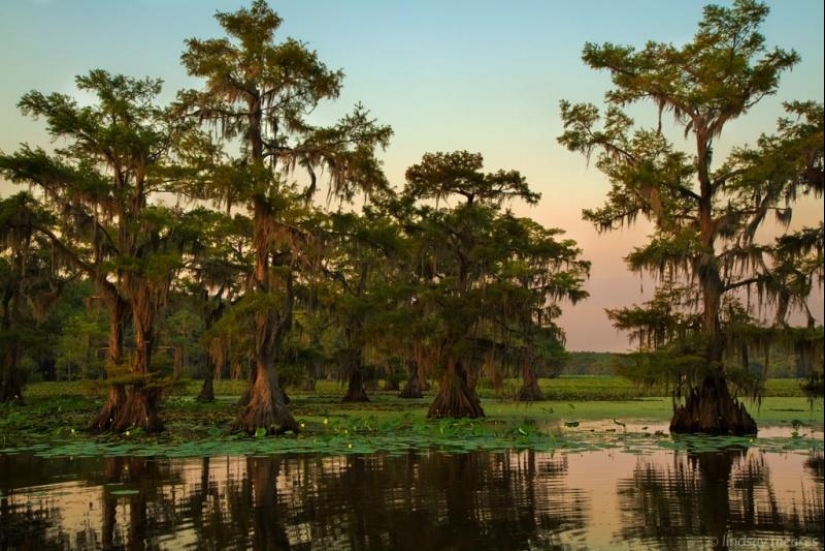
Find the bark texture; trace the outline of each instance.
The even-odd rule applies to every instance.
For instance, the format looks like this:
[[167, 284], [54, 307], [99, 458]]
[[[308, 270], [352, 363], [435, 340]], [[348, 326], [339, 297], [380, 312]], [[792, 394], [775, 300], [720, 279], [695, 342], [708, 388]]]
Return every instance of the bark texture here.
[[676, 408], [670, 426], [671, 433], [701, 433], [719, 435], [751, 435], [757, 433], [757, 426], [755, 421], [742, 404], [730, 394], [725, 378], [721, 373], [716, 372], [708, 375], [697, 389], [693, 389], [688, 396], [685, 404]]
[[113, 430], [115, 418], [119, 415], [126, 401], [126, 392], [124, 386], [119, 384], [110, 384], [107, 393], [107, 398], [101, 410], [94, 419], [91, 424], [91, 430], [98, 432], [105, 432]]
[[249, 434], [255, 434], [258, 429], [265, 429], [267, 434], [273, 435], [282, 434], [289, 431], [297, 433], [300, 427], [287, 408], [286, 397], [280, 387], [273, 363], [259, 363], [256, 370], [256, 375], [248, 396], [248, 400], [243, 406], [233, 426], [233, 432], [245, 432]]
[[519, 390], [516, 397], [517, 401], [522, 402], [544, 401], [548, 399], [541, 390], [537, 383], [525, 383]]
[[411, 361], [409, 364], [409, 375], [406, 383], [404, 387], [398, 395], [401, 398], [409, 399], [422, 398], [423, 396], [423, 390], [420, 381], [420, 375], [417, 361]]
[[369, 399], [366, 393], [364, 378], [364, 371], [362, 366], [360, 350], [353, 349], [346, 352], [345, 357], [345, 371], [347, 375], [347, 391], [341, 402], [368, 402]]
[[439, 391], [428, 411], [427, 418], [444, 418], [448, 417], [461, 418], [476, 418], [485, 416], [478, 397], [469, 385], [467, 372], [460, 360], [449, 363], [442, 379]]
[[546, 398], [539, 386], [538, 379], [534, 366], [530, 365], [525, 365], [521, 370], [523, 383], [517, 395], [517, 401], [521, 402], [542, 401], [546, 400]]

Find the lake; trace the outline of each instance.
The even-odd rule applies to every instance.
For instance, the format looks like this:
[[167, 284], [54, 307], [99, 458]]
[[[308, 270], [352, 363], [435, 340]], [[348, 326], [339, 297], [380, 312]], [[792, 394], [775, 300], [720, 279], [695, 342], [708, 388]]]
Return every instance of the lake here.
[[306, 549], [412, 550], [467, 549], [823, 549], [823, 446], [787, 451], [777, 450], [776, 439], [764, 450], [756, 439], [751, 446], [695, 451], [649, 446], [582, 451], [481, 451], [469, 453], [413, 452], [396, 454], [215, 456], [201, 458], [93, 457], [41, 457], [32, 453], [0, 454], [0, 549]]

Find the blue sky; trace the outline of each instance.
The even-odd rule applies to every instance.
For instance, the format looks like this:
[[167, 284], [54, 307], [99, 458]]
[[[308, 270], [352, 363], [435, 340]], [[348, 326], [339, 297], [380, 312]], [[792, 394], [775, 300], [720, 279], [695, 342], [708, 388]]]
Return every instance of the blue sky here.
[[[392, 125], [395, 135], [383, 158], [390, 181], [402, 186], [404, 170], [428, 151], [467, 150], [484, 154], [487, 169], [518, 169], [544, 198], [537, 207], [515, 209], [547, 226], [564, 228], [580, 244], [594, 268], [588, 287], [592, 298], [566, 311], [563, 321], [570, 350], [626, 350], [626, 338], [611, 328], [602, 310], [642, 301], [653, 286], [626, 272], [622, 258], [647, 235], [643, 224], [624, 232], [600, 236], [580, 218], [581, 209], [600, 206], [609, 187], [603, 177], [580, 156], [566, 151], [555, 140], [562, 131], [558, 111], [559, 100], [599, 102], [609, 83], [608, 76], [586, 68], [579, 57], [586, 41], [643, 46], [647, 40], [681, 43], [693, 37], [705, 0], [582, 0], [574, 3], [551, 0], [283, 0], [270, 3], [285, 20], [279, 34], [305, 41], [330, 68], [342, 68], [346, 75], [341, 99], [316, 111], [318, 119], [332, 121], [360, 100], [381, 123]], [[47, 143], [42, 124], [22, 117], [15, 104], [27, 90], [74, 93], [74, 77], [96, 67], [133, 76], [163, 77], [169, 99], [178, 88], [195, 86], [178, 62], [186, 38], [220, 36], [220, 29], [213, 17], [215, 11], [231, 11], [247, 4], [237, 0], [1, 0], [0, 5], [0, 75], [0, 150], [13, 152], [21, 142]], [[771, 13], [762, 29], [768, 44], [798, 51], [803, 61], [782, 79], [779, 95], [767, 99], [742, 120], [730, 125], [717, 149], [753, 142], [760, 132], [771, 132], [783, 100], [800, 99], [823, 101], [823, 4], [821, 0], [770, 1]], [[797, 208], [799, 222], [822, 219], [822, 200]], [[13, 188], [0, 182], [0, 195], [7, 195]], [[652, 106], [636, 110], [652, 115]], [[821, 298], [817, 318], [822, 322]]]

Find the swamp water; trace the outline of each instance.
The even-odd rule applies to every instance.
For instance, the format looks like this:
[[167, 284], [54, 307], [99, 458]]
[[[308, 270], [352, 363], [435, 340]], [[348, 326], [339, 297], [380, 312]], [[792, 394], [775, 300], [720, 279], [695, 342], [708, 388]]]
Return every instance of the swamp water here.
[[823, 473], [822, 430], [802, 438], [760, 438], [735, 447], [715, 446], [707, 437], [695, 445], [673, 446], [669, 437], [591, 450], [438, 452], [419, 451], [341, 455], [215, 455], [199, 458], [156, 458], [131, 455], [88, 457], [47, 457], [29, 452], [0, 454], [0, 549], [391, 549], [419, 551], [449, 549], [823, 549]]

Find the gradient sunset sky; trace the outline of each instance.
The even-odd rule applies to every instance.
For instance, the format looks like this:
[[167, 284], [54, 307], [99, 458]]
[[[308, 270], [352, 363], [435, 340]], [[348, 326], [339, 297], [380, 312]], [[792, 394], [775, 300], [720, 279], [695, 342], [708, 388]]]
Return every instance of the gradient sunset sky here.
[[[601, 206], [609, 186], [603, 176], [581, 156], [567, 151], [555, 141], [562, 132], [558, 100], [600, 102], [609, 84], [609, 75], [589, 70], [579, 58], [585, 41], [643, 46], [649, 40], [682, 44], [694, 35], [706, 0], [414, 0], [272, 0], [270, 4], [284, 20], [279, 38], [290, 36], [307, 43], [330, 68], [342, 68], [346, 75], [343, 92], [338, 102], [320, 107], [313, 115], [318, 122], [332, 122], [360, 100], [381, 123], [392, 126], [395, 134], [382, 158], [389, 180], [400, 188], [406, 167], [419, 161], [425, 152], [464, 150], [483, 153], [487, 170], [517, 169], [543, 197], [538, 207], [513, 206], [517, 214], [530, 216], [546, 226], [564, 228], [594, 266], [587, 287], [592, 297], [574, 307], [565, 304], [562, 322], [569, 350], [624, 351], [629, 347], [625, 336], [612, 329], [602, 310], [643, 302], [654, 286], [627, 271], [622, 258], [646, 237], [649, 228], [643, 223], [622, 232], [600, 235], [581, 219], [581, 209]], [[201, 85], [187, 77], [179, 61], [185, 39], [223, 36], [213, 14], [249, 5], [240, 0], [0, 0], [0, 150], [10, 154], [22, 143], [49, 145], [42, 123], [23, 117], [15, 105], [27, 90], [75, 94], [74, 77], [96, 68], [137, 77], [161, 77], [165, 82], [165, 99], [172, 99], [177, 89]], [[803, 61], [782, 78], [778, 95], [765, 99], [744, 118], [729, 125], [716, 148], [717, 160], [732, 146], [753, 143], [761, 132], [772, 132], [783, 100], [823, 100], [823, 0], [774, 0], [763, 30], [768, 45], [797, 50]], [[823, 200], [811, 200], [795, 210], [795, 225], [815, 223], [823, 217]], [[651, 104], [631, 111], [641, 119], [655, 116], [655, 108]], [[813, 308], [819, 324], [824, 320], [821, 291]], [[8, 196], [16, 188], [0, 181], [0, 196]]]

